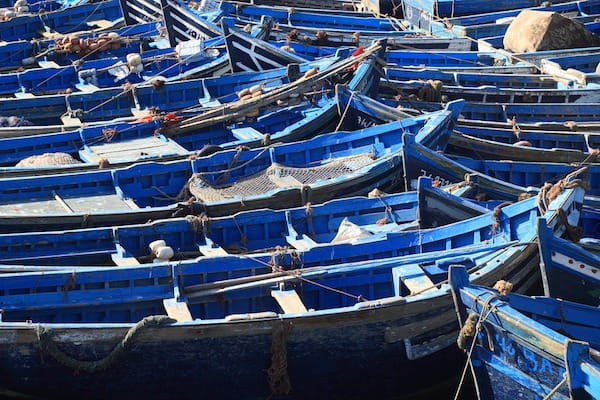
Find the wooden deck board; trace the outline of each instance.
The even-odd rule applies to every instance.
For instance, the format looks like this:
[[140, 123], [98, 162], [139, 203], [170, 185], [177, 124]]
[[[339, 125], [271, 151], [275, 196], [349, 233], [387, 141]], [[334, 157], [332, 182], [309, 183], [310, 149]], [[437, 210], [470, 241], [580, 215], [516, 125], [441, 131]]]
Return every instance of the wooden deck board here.
[[175, 142], [171, 140], [165, 141], [158, 137], [146, 137], [132, 140], [103, 143], [96, 145], [88, 146], [89, 150], [81, 152], [81, 157], [90, 162], [97, 162], [101, 159], [106, 159], [112, 163], [146, 157], [177, 154], [185, 154], [189, 152], [186, 149]]
[[[17, 203], [8, 203], [0, 204], [0, 214], [19, 214], [23, 215], [30, 214], [36, 215], [45, 214], [85, 213], [86, 212], [112, 210], [126, 210], [138, 207], [129, 199], [121, 199], [115, 194], [105, 194], [103, 195], [97, 195], [77, 197], [60, 196], [61, 201], [57, 200], [53, 195], [43, 199], [34, 199]], [[64, 210], [66, 205], [71, 211]]]

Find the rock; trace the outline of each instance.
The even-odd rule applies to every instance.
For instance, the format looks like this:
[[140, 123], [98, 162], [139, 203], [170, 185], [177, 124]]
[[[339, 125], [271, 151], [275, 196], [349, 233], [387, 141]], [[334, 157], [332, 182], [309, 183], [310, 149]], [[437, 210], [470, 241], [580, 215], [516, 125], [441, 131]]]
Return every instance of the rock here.
[[509, 26], [506, 32], [503, 42], [505, 49], [518, 53], [560, 49], [577, 48], [600, 46], [600, 40], [582, 24], [578, 22], [562, 16], [558, 13], [554, 12], [523, 10]]

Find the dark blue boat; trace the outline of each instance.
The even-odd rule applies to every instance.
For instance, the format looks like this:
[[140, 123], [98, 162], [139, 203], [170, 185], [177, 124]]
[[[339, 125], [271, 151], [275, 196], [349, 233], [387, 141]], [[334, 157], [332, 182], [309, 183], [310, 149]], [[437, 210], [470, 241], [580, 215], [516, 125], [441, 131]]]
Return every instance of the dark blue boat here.
[[[169, 93], [155, 90], [150, 86], [135, 90], [138, 100], [145, 98], [145, 105], [158, 104], [158, 100], [172, 107], [197, 103], [200, 99], [205, 106], [218, 106], [216, 112], [201, 113], [188, 111], [193, 117], [186, 119], [159, 117], [153, 122], [120, 123], [104, 124], [60, 133], [7, 138], [0, 141], [0, 148], [7, 150], [2, 162], [11, 166], [27, 157], [59, 152], [68, 154], [85, 163], [65, 165], [56, 172], [96, 168], [103, 159], [114, 167], [127, 165], [135, 161], [155, 159], [167, 160], [180, 159], [193, 155], [207, 155], [219, 150], [245, 146], [255, 147], [267, 145], [272, 141], [285, 142], [302, 139], [335, 128], [333, 120], [337, 114], [337, 102], [333, 88], [329, 89], [323, 79], [353, 64], [360, 59], [345, 59], [334, 65], [331, 59], [299, 66], [294, 73], [284, 68], [256, 73], [241, 73], [200, 80], [165, 84], [172, 89]], [[351, 76], [345, 73], [349, 87], [369, 93], [378, 81], [372, 60], [360, 64]], [[27, 165], [4, 169], [6, 174], [18, 172], [29, 173], [53, 173], [48, 167], [39, 165], [33, 168]], [[295, 81], [295, 75], [299, 76], [319, 67], [323, 68], [321, 75]], [[256, 90], [256, 94], [263, 96], [239, 101], [239, 92]], [[320, 91], [304, 96], [318, 81], [324, 81]], [[168, 100], [179, 94], [178, 102]], [[242, 110], [236, 113], [232, 112], [234, 106]], [[292, 105], [289, 96], [294, 96]]]
[[[474, 375], [479, 398], [485, 399], [508, 400], [518, 398], [595, 399], [600, 397], [600, 354], [597, 350], [600, 345], [600, 312], [598, 308], [546, 297], [528, 297], [510, 293], [506, 294], [507, 286], [505, 282], [499, 285], [501, 292], [471, 285], [466, 271], [461, 267], [450, 267], [450, 278], [458, 316], [463, 326], [457, 342], [469, 355], [470, 367]], [[577, 286], [572, 286], [570, 290], [578, 290]]]
[[[517, 123], [510, 129], [489, 128], [482, 124], [460, 124], [465, 120], [459, 120], [446, 149], [448, 153], [468, 157], [474, 157], [487, 160], [503, 160], [566, 163], [583, 162], [587, 164], [598, 162], [600, 156], [595, 149], [600, 147], [600, 135], [588, 132], [557, 131], [553, 132], [537, 131], [522, 131]], [[379, 123], [386, 122], [407, 114], [418, 114], [417, 110], [403, 109], [396, 109], [374, 101], [360, 94], [350, 92], [346, 89], [340, 89], [341, 104], [347, 104], [353, 98], [355, 103], [361, 102], [364, 106], [361, 116], [354, 115], [359, 111], [359, 107], [351, 107], [346, 115], [347, 119], [354, 119], [356, 123], [370, 121], [370, 123]], [[369, 112], [365, 113], [366, 108], [375, 109], [379, 113]]]
[[[314, 249], [301, 255], [303, 269], [292, 272], [282, 268], [289, 259], [276, 255], [206, 258], [201, 262], [181, 262], [105, 270], [80, 270], [0, 275], [0, 287], [9, 288], [1, 296], [4, 312], [0, 327], [8, 339], [0, 343], [0, 364], [5, 365], [3, 385], [8, 389], [29, 394], [47, 393], [47, 385], [52, 381], [56, 396], [73, 399], [85, 391], [88, 396], [130, 397], [132, 390], [151, 398], [173, 395], [183, 398], [202, 396], [223, 398], [258, 397], [274, 394], [289, 394], [307, 397], [365, 395], [369, 393], [390, 393], [422, 387], [424, 374], [449, 354], [445, 350], [457, 336], [446, 278], [448, 265], [469, 262], [474, 280], [487, 284], [501, 278], [513, 279], [518, 290], [529, 287], [537, 261], [531, 217], [539, 212], [534, 198], [500, 209], [496, 221], [490, 213], [434, 229], [400, 232], [383, 240], [326, 247], [327, 257]], [[570, 188], [559, 195], [544, 214], [560, 233], [564, 230], [556, 214], [562, 208], [569, 219], [578, 219], [577, 204], [584, 194], [580, 188]], [[422, 253], [394, 259], [310, 269], [313, 263], [338, 263], [357, 258], [357, 250], [370, 259], [402, 250], [403, 254]], [[348, 373], [336, 374], [340, 365], [355, 365]], [[264, 276], [254, 275], [261, 272], [271, 272]]]
[[28, 40], [42, 37], [41, 32], [56, 32], [63, 34], [79, 31], [83, 31], [95, 29], [105, 29], [115, 26], [119, 20], [123, 20], [123, 14], [118, 0], [106, 0], [108, 1], [80, 5], [37, 15], [25, 15], [14, 17], [7, 21], [0, 22], [0, 34], [3, 41]]
[[[431, 182], [426, 179], [420, 185], [417, 192], [333, 200], [320, 205], [307, 205], [275, 211], [266, 209], [240, 212], [232, 216], [211, 218], [207, 216], [165, 219], [141, 224], [67, 231], [21, 233], [0, 235], [3, 246], [0, 250], [0, 262], [15, 265], [132, 265], [152, 263], [157, 257], [149, 245], [159, 239], [176, 252], [169, 259], [188, 263], [201, 258], [226, 256], [230, 254], [245, 254], [264, 257], [279, 249], [292, 248], [305, 259], [318, 260], [313, 254], [327, 254], [327, 250], [340, 255], [352, 254], [362, 260], [378, 242], [391, 241], [381, 249], [398, 249], [396, 255], [408, 251], [412, 253], [410, 241], [401, 245], [403, 235], [399, 235], [399, 242], [392, 238], [399, 232], [438, 227], [492, 212], [488, 209], [431, 187]], [[489, 223], [485, 217], [482, 223]], [[379, 258], [385, 257], [385, 250]], [[122, 223], [126, 218], [116, 221]]]
[[[489, 259], [495, 247], [489, 246], [446, 251], [377, 262], [346, 264], [293, 274], [284, 272], [221, 281], [238, 266], [245, 265], [244, 274], [251, 270], [270, 271], [252, 260], [223, 259], [190, 268], [160, 265], [106, 270], [0, 276], [0, 285], [14, 292], [29, 293], [36, 278], [38, 288], [62, 287], [82, 289], [1, 297], [6, 307], [0, 327], [6, 339], [0, 345], [0, 361], [4, 366], [3, 388], [24, 394], [47, 395], [58, 398], [127, 399], [133, 393], [153, 400], [173, 396], [181, 399], [206, 398], [236, 399], [243, 392], [245, 398], [264, 398], [271, 394], [314, 398], [378, 394], [388, 396], [401, 390], [405, 393], [418, 390], [426, 383], [422, 372], [432, 372], [432, 366], [447, 359], [453, 351], [442, 351], [420, 360], [424, 353], [448, 347], [453, 340], [443, 336], [433, 345], [432, 340], [446, 331], [436, 326], [455, 325], [448, 289], [439, 296], [437, 288], [418, 296], [401, 296], [403, 285], [397, 274], [410, 271], [414, 262], [430, 263], [444, 271], [446, 259], [468, 257], [476, 262]], [[340, 365], [354, 365], [350, 372], [339, 374]], [[423, 326], [431, 326], [432, 330], [423, 336]], [[167, 317], [165, 307], [170, 307], [172, 317]], [[122, 342], [128, 332], [132, 339]], [[439, 367], [442, 377], [449, 374]], [[111, 352], [117, 346], [124, 350]]]
[[[532, 8], [538, 10], [564, 12], [585, 10], [593, 14], [597, 13], [597, 1], [578, 1], [572, 2], [558, 1], [548, 4], [544, 4], [531, 0], [506, 0], [494, 2], [485, 1], [449, 0], [407, 0], [403, 4], [405, 18], [415, 27], [440, 35], [456, 34], [460, 35], [465, 30], [464, 26], [490, 23], [495, 24], [497, 20], [516, 16], [524, 8]], [[453, 29], [454, 25], [459, 25], [458, 28]]]
[[[592, 306], [600, 306], [600, 258], [598, 254], [598, 240], [600, 236], [600, 220], [596, 219], [593, 229], [596, 233], [595, 237], [585, 237], [578, 243], [559, 238], [554, 238], [544, 219], [539, 219], [537, 225], [539, 239], [540, 257], [540, 263], [545, 295]], [[579, 240], [578, 233], [575, 229], [571, 233], [571, 240]], [[595, 253], [584, 248], [586, 243]]]
[[[544, 88], [540, 89], [534, 88], [500, 88], [491, 86], [473, 87], [465, 87], [444, 85], [437, 92], [438, 101], [442, 98], [449, 100], [463, 99], [469, 102], [478, 102], [486, 104], [503, 103], [531, 103], [539, 105], [546, 103], [593, 103], [597, 101], [600, 94], [600, 88], [592, 87], [580, 89]], [[387, 97], [395, 96], [402, 100], [413, 98], [428, 101], [437, 101], [426, 97], [422, 97], [422, 92], [432, 86], [427, 82], [415, 81], [381, 81], [381, 93]]]
[[[429, 150], [412, 141], [409, 136], [405, 139], [404, 158], [404, 169], [407, 188], [414, 187], [418, 176], [429, 176], [439, 180], [443, 184], [452, 184], [461, 182], [476, 185], [477, 191], [494, 199], [504, 199], [512, 201], [525, 193], [536, 192], [546, 182], [555, 182], [574, 172], [578, 168], [567, 164], [527, 162], [476, 160], [465, 158], [453, 159]], [[599, 164], [588, 165], [589, 194], [586, 198], [586, 203], [597, 208], [600, 203], [598, 196], [600, 192], [599, 173]]]
[[121, 224], [168, 216], [173, 214], [204, 210], [211, 216], [229, 214], [245, 209], [267, 207], [280, 208], [325, 201], [337, 197], [363, 194], [378, 187], [383, 189], [397, 185], [402, 162], [402, 132], [417, 134], [416, 140], [434, 148], [442, 147], [453, 126], [453, 110], [406, 119], [353, 132], [343, 131], [322, 135], [307, 141], [279, 145], [268, 148], [227, 150], [205, 157], [162, 164], [149, 162], [112, 170], [95, 169], [87, 172], [8, 179], [4, 181], [0, 205], [3, 230], [39, 230], [41, 223], [46, 229], [65, 229], [70, 227]]
[[[45, 67], [55, 64], [66, 66], [79, 59], [81, 55], [74, 52], [66, 52], [56, 48], [55, 40], [48, 39], [33, 41], [20, 40], [7, 42], [0, 47], [0, 71], [8, 72], [23, 68]], [[160, 35], [156, 22], [131, 26], [127, 26], [107, 32], [97, 33], [77, 33], [78, 38], [82, 39], [91, 38], [99, 38], [101, 34], [117, 36], [114, 40], [120, 44], [113, 48], [86, 54], [86, 60], [92, 60], [100, 58], [117, 57], [125, 57], [128, 53], [139, 52], [146, 44], [150, 45]]]

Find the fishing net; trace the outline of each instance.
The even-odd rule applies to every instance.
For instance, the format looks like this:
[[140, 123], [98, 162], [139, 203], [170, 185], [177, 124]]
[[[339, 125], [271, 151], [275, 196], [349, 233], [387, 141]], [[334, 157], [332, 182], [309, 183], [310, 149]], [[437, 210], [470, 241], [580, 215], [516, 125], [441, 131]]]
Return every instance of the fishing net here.
[[27, 167], [42, 166], [63, 165], [76, 164], [81, 162], [66, 153], [59, 152], [57, 153], [45, 153], [40, 155], [36, 155], [28, 157], [20, 161], [15, 165], [18, 167]]
[[189, 180], [189, 191], [198, 200], [206, 203], [222, 201], [236, 197], [241, 198], [256, 196], [277, 188], [308, 185], [321, 181], [332, 179], [346, 175], [372, 163], [374, 158], [372, 154], [360, 154], [362, 155], [337, 158], [325, 164], [314, 167], [300, 168], [289, 167], [275, 163], [265, 170], [227, 186], [215, 187], [209, 185], [200, 174], [196, 174]]

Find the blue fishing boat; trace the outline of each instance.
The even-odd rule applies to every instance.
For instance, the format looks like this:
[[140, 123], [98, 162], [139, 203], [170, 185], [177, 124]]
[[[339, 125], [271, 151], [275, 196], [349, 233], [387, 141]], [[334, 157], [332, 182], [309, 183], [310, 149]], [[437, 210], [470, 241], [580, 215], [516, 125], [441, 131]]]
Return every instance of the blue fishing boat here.
[[[576, 230], [570, 232], [573, 240], [582, 239], [577, 243], [559, 238], [554, 238], [544, 219], [538, 219], [537, 225], [540, 255], [540, 264], [545, 295], [566, 300], [597, 307], [600, 303], [599, 291], [600, 287], [600, 257], [598, 253], [599, 220], [596, 218], [594, 229], [597, 237], [579, 237], [580, 232]], [[587, 244], [591, 250], [586, 249]]]
[[[553, 132], [537, 131], [522, 131], [517, 123], [509, 129], [488, 128], [483, 125], [463, 125], [459, 122], [449, 140], [446, 151], [451, 154], [467, 157], [475, 156], [480, 159], [491, 160], [532, 161], [540, 162], [569, 163], [577, 162], [594, 163], [599, 160], [596, 148], [600, 147], [600, 135], [588, 132], [557, 131]], [[353, 119], [356, 124], [375, 124], [389, 121], [407, 114], [419, 114], [416, 110], [392, 108], [357, 93], [353, 93], [346, 88], [339, 88], [340, 104], [354, 104], [345, 115], [346, 119]], [[342, 125], [349, 129], [349, 124], [343, 121]], [[364, 112], [370, 109], [378, 112]]]
[[[584, 134], [576, 135], [570, 135], [574, 138], [573, 145], [569, 144], [572, 148], [540, 147], [531, 146], [529, 142], [516, 140], [514, 144], [502, 143], [480, 137], [468, 135], [462, 133], [455, 132], [449, 140], [449, 146], [447, 150], [451, 154], [466, 157], [471, 157], [475, 156], [487, 160], [502, 160], [536, 162], [561, 163], [598, 163], [600, 160], [600, 154], [594, 149], [585, 148], [581, 150], [573, 148], [577, 144], [577, 135], [583, 139], [580, 143], [586, 146], [585, 137], [588, 136]], [[596, 135], [591, 139], [596, 142], [600, 140], [600, 136]], [[565, 140], [567, 135], [561, 135]], [[462, 128], [458, 128], [459, 132], [463, 129]]]
[[[486, 122], [501, 122], [510, 128], [516, 124], [523, 127], [527, 126], [531, 130], [541, 126], [545, 129], [556, 128], [575, 130], [585, 129], [585, 125], [589, 125], [597, 131], [598, 127], [597, 122], [600, 114], [596, 103], [492, 103], [466, 101], [462, 113], [463, 120], [486, 121], [480, 124], [487, 125]], [[388, 104], [395, 106], [399, 105], [414, 109], [426, 111], [439, 110], [441, 106], [433, 102], [420, 101], [416, 99], [408, 98], [401, 101], [379, 99]]]
[[531, 103], [535, 104], [554, 103], [596, 103], [600, 94], [600, 88], [596, 87], [564, 89], [555, 87], [550, 89], [540, 88], [500, 88], [491, 86], [473, 87], [467, 87], [444, 85], [440, 88], [433, 88], [429, 82], [417, 81], [401, 81], [383, 80], [381, 84], [381, 94], [387, 97], [395, 96], [400, 99], [412, 97], [418, 100], [433, 101], [438, 101], [442, 98], [449, 100], [463, 99], [468, 102], [478, 102], [486, 104], [503, 103]]
[[[6, 288], [2, 297], [4, 311], [0, 328], [7, 333], [19, 330], [18, 343], [10, 339], [0, 344], [20, 351], [0, 351], [1, 364], [8, 366], [3, 385], [10, 390], [32, 394], [45, 390], [50, 380], [58, 385], [62, 397], [75, 397], [82, 391], [119, 398], [134, 388], [150, 397], [176, 393], [180, 397], [205, 396], [236, 397], [243, 388], [245, 395], [260, 396], [268, 394], [321, 395], [326, 391], [337, 394], [372, 392], [376, 387], [386, 392], [422, 386], [423, 370], [431, 371], [431, 361], [442, 361], [457, 333], [446, 280], [447, 266], [459, 262], [469, 262], [474, 279], [484, 283], [510, 277], [522, 291], [531, 284], [530, 266], [538, 264], [530, 218], [539, 212], [535, 199], [528, 199], [497, 211], [433, 229], [400, 232], [372, 241], [362, 239], [353, 244], [317, 246], [299, 255], [259, 254], [250, 256], [207, 257], [199, 260], [100, 270], [70, 269], [60, 272], [1, 274], [0, 286]], [[562, 209], [570, 222], [575, 224], [583, 191], [575, 186], [560, 193], [544, 213], [559, 234], [565, 229], [556, 214]], [[331, 381], [331, 376], [342, 364], [359, 361], [351, 372]], [[347, 260], [354, 260], [362, 259], [403, 254], [401, 258], [339, 265]], [[302, 260], [302, 270], [288, 271], [285, 262]], [[235, 385], [220, 385], [225, 369], [228, 382], [234, 376]], [[430, 205], [442, 211], [448, 202], [438, 201]], [[298, 209], [304, 225], [307, 220], [305, 209]], [[410, 373], [410, 380], [397, 380], [400, 369], [404, 378]], [[319, 386], [295, 384], [309, 380]], [[331, 263], [339, 264], [328, 267], [309, 267]], [[315, 357], [321, 360], [315, 371]], [[343, 214], [355, 213], [344, 207]], [[120, 350], [111, 351], [121, 341]], [[147, 371], [155, 378], [148, 380]]]
[[[546, 162], [530, 162], [508, 161], [482, 160], [476, 160], [468, 158], [457, 158], [456, 160], [462, 165], [467, 168], [481, 172], [485, 174], [503, 181], [510, 182], [522, 186], [535, 186], [540, 187], [546, 182], [555, 182], [573, 171], [577, 166], [566, 164]], [[595, 163], [587, 165], [590, 185], [588, 192], [589, 195], [597, 197], [600, 195], [600, 164]]]
[[[415, 27], [438, 35], [448, 31], [455, 25], [467, 25], [493, 23], [500, 19], [516, 16], [524, 8], [532, 8], [537, 10], [565, 12], [574, 10], [579, 11], [581, 6], [595, 14], [593, 7], [598, 7], [596, 2], [592, 1], [574, 2], [557, 1], [550, 4], [541, 4], [537, 1], [527, 0], [516, 0], [493, 2], [486, 1], [444, 0], [406, 0], [403, 4], [405, 18]], [[588, 2], [591, 4], [588, 9]]]
[[[26, 116], [31, 123], [41, 125], [54, 125], [61, 123], [71, 127], [90, 122], [108, 121], [119, 118], [138, 118], [149, 114], [150, 109], [168, 112], [219, 105], [223, 95], [229, 95], [230, 99], [239, 100], [233, 91], [223, 92], [230, 89], [232, 83], [237, 82], [240, 91], [244, 85], [251, 86], [262, 83], [275, 75], [263, 74], [223, 76], [206, 81], [195, 79], [170, 82], [159, 77], [125, 87], [120, 86], [81, 92], [9, 99], [0, 99], [0, 115]], [[200, 68], [207, 68], [215, 65], [219, 68], [228, 68], [227, 55], [223, 54], [211, 60]], [[310, 66], [324, 70], [335, 65], [336, 58], [328, 58]], [[286, 70], [275, 71], [277, 76], [285, 75]]]
[[[404, 141], [404, 170], [407, 189], [414, 186], [419, 176], [429, 176], [439, 180], [443, 184], [453, 184], [463, 182], [476, 185], [477, 191], [494, 199], [504, 199], [512, 201], [522, 195], [538, 190], [547, 182], [555, 182], [574, 171], [577, 167], [567, 164], [527, 162], [479, 160], [464, 158], [453, 159], [432, 151], [412, 141], [410, 137], [406, 137]], [[597, 163], [586, 166], [589, 170], [589, 193], [586, 197], [586, 202], [590, 205], [597, 207], [600, 203], [598, 196], [600, 187]]]
[[357, 13], [355, 17], [352, 13], [339, 13], [331, 14], [318, 11], [312, 12], [283, 7], [279, 8], [252, 5], [236, 4], [221, 1], [220, 8], [222, 15], [236, 17], [242, 22], [259, 21], [264, 15], [272, 18], [279, 28], [287, 30], [294, 29], [311, 30], [315, 31], [322, 30], [329, 32], [347, 32], [352, 33], [358, 31], [363, 34], [389, 33], [393, 36], [411, 34], [402, 30], [398, 20], [386, 18], [369, 17], [362, 13]]
[[254, 0], [250, 1], [243, 1], [251, 4], [273, 6], [287, 7], [291, 6], [305, 8], [318, 9], [323, 12], [328, 13], [347, 11], [351, 11], [355, 10], [357, 6], [356, 2], [349, 0], [329, 0], [325, 1], [319, 0], [295, 0], [293, 3], [288, 0]]
[[85, 31], [94, 29], [103, 30], [114, 27], [118, 22], [123, 20], [123, 14], [118, 0], [106, 0], [108, 1], [79, 5], [37, 15], [20, 15], [5, 21], [0, 22], [0, 33], [3, 41], [24, 40], [29, 40], [42, 37], [41, 32], [65, 34], [78, 31]]
[[[598, 308], [546, 297], [528, 297], [506, 292], [509, 286], [504, 282], [498, 285], [500, 292], [470, 284], [468, 274], [462, 267], [450, 267], [450, 278], [458, 316], [462, 325], [458, 343], [467, 352], [475, 380], [479, 398], [502, 400], [514, 399], [517, 395], [525, 398], [588, 399], [600, 397], [600, 356], [596, 349], [600, 346], [598, 321], [600, 316]], [[578, 290], [575, 285], [570, 290]]]
[[[430, 264], [443, 272], [451, 259], [467, 257], [478, 263], [489, 261], [497, 246], [488, 245], [374, 262], [348, 264], [271, 273], [271, 269], [246, 258], [211, 259], [199, 266], [155, 265], [91, 271], [77, 270], [0, 276], [0, 286], [28, 295], [3, 295], [4, 311], [0, 327], [6, 338], [0, 345], [0, 360], [5, 367], [3, 388], [23, 394], [40, 395], [48, 392], [48, 385], [54, 385], [53, 394], [68, 399], [80, 397], [126, 399], [133, 393], [152, 399], [173, 396], [183, 399], [204, 397], [237, 398], [242, 391], [247, 398], [266, 397], [271, 394], [312, 398], [377, 394], [384, 396], [415, 391], [427, 384], [424, 372], [439, 372], [441, 378], [450, 374], [444, 362], [453, 353], [452, 338], [446, 339], [447, 325], [456, 326], [447, 289], [423, 285], [429, 292], [412, 296], [404, 293], [404, 282], [411, 286], [410, 271], [416, 263]], [[235, 276], [237, 267], [243, 267], [243, 275], [253, 270], [268, 272], [261, 276]], [[34, 288], [67, 287], [60, 291], [34, 292]], [[348, 373], [338, 374], [339, 365], [354, 365]], [[230, 280], [219, 280], [233, 274]]]
[[[183, 120], [167, 115], [152, 122], [102, 124], [77, 130], [43, 135], [32, 135], [0, 139], [0, 148], [6, 149], [5, 165], [13, 165], [26, 158], [57, 153], [67, 153], [69, 161], [56, 172], [63, 172], [96, 168], [100, 165], [118, 167], [137, 161], [155, 159], [165, 160], [182, 159], [192, 155], [197, 156], [207, 155], [220, 150], [244, 146], [255, 147], [269, 145], [271, 141], [286, 142], [303, 139], [326, 130], [333, 129], [333, 121], [337, 113], [337, 100], [324, 85], [320, 91], [306, 97], [293, 94], [313, 91], [313, 85], [324, 79], [343, 71], [361, 58], [350, 58], [342, 61], [314, 76], [294, 81], [296, 77], [330, 64], [330, 60], [301, 66], [294, 70], [284, 68], [256, 73], [240, 73], [216, 78], [204, 79], [202, 86], [195, 85], [194, 80], [180, 83], [190, 103], [202, 98], [206, 105], [218, 106], [222, 113], [215, 119], [213, 114], [199, 114], [190, 110], [188, 114], [196, 116]], [[378, 80], [373, 68], [373, 60], [359, 65], [348, 83], [349, 87], [369, 93]], [[48, 165], [56, 166], [57, 160], [44, 163], [35, 161], [39, 157], [25, 161], [18, 166], [5, 169], [4, 173], [47, 174]], [[239, 102], [239, 94], [244, 91], [274, 97], [267, 102], [256, 96]], [[146, 105], [150, 106], [153, 100], [163, 93], [150, 90]], [[225, 112], [228, 102], [234, 108], [236, 101], [244, 112]], [[179, 105], [171, 101], [171, 106]], [[169, 101], [164, 96], [162, 101]]]
[[[145, 264], [169, 260], [187, 263], [208, 257], [220, 257], [239, 254], [267, 258], [280, 249], [301, 254], [307, 266], [318, 261], [317, 255], [334, 254], [344, 257], [353, 255], [358, 260], [364, 259], [377, 245], [382, 246], [379, 258], [388, 257], [387, 252], [394, 256], [421, 250], [404, 241], [401, 232], [438, 227], [486, 214], [491, 214], [491, 210], [433, 187], [425, 177], [418, 187], [418, 192], [409, 192], [391, 195], [373, 194], [368, 198], [360, 197], [333, 200], [319, 205], [312, 204], [275, 211], [266, 209], [240, 212], [232, 216], [208, 218], [205, 214], [199, 217], [173, 218], [133, 225], [101, 227], [63, 231], [2, 234], [0, 238], [6, 246], [1, 249], [0, 262], [15, 265], [100, 265], [113, 266]], [[174, 254], [155, 255], [169, 250], [156, 251], [155, 240], [165, 241], [162, 247], [170, 247]], [[489, 224], [489, 218], [482, 218], [482, 224]], [[382, 244], [386, 239], [390, 244]], [[431, 243], [433, 249], [438, 245]], [[256, 235], [260, 231], [265, 234]]]
[[451, 86], [470, 87], [491, 86], [499, 88], [524, 89], [528, 88], [535, 89], [554, 89], [558, 87], [556, 82], [551, 75], [540, 74], [514, 73], [489, 73], [485, 71], [485, 67], [480, 73], [476, 67], [473, 71], [461, 72], [448, 72], [429, 67], [420, 69], [408, 68], [401, 66], [390, 66], [385, 68], [386, 78], [395, 82], [422, 80], [440, 80], [444, 85]]
[[[228, 214], [247, 209], [266, 207], [279, 208], [325, 201], [337, 197], [363, 194], [377, 187], [384, 189], [396, 185], [402, 158], [402, 132], [417, 134], [416, 140], [434, 148], [443, 146], [453, 126], [453, 118], [460, 108], [458, 104], [456, 109], [402, 120], [353, 132], [344, 131], [331, 133], [306, 141], [248, 150], [242, 148], [219, 152], [210, 156], [164, 164], [142, 163], [125, 168], [110, 170], [94, 170], [76, 173], [7, 179], [3, 182], [1, 216], [3, 230], [39, 230], [42, 223], [44, 230], [93, 225], [107, 225], [146, 221], [157, 216], [152, 213], [156, 211], [168, 216], [180, 209], [198, 212], [202, 209], [212, 216]], [[52, 185], [52, 191], [45, 190]]]
[[[71, 51], [67, 51], [64, 46], [57, 47], [56, 41], [51, 39], [32, 41], [20, 40], [7, 42], [0, 47], [0, 72], [15, 72], [16, 69], [41, 67], [55, 64], [65, 66], [80, 58], [83, 54], [77, 54], [71, 47]], [[78, 39], [91, 39], [98, 40], [102, 38], [110, 37], [111, 48], [102, 48], [93, 52], [86, 52], [85, 59], [90, 60], [112, 57], [125, 57], [128, 53], [140, 52], [140, 47], [144, 50], [145, 46], [152, 47], [161, 38], [157, 23], [152, 22], [133, 26], [128, 26], [100, 33], [77, 33]]]
[[571, 131], [568, 126], [563, 126], [562, 129], [546, 129], [543, 126], [536, 129], [523, 129], [518, 123], [514, 127], [508, 123], [506, 127], [501, 124], [486, 127], [482, 124], [471, 123], [465, 120], [459, 120], [458, 126], [455, 130], [463, 134], [481, 138], [500, 143], [506, 143], [513, 144], [519, 141], [525, 141], [533, 147], [549, 149], [567, 149], [584, 152], [591, 152], [600, 147], [600, 138], [596, 131], [587, 132], [579, 130], [577, 125]]
[[[166, 82], [180, 79], [184, 77], [196, 78], [205, 76], [220, 75], [228, 71], [227, 65], [228, 59], [226, 52], [221, 47], [225, 42], [218, 38], [207, 42], [196, 51], [190, 51], [172, 48], [145, 51], [141, 54], [135, 53], [128, 57], [112, 58], [86, 61], [73, 65], [33, 68], [20, 72], [0, 75], [0, 95], [7, 97], [21, 98], [30, 95], [42, 95], [83, 91], [90, 92], [102, 88], [114, 88], [126, 83], [135, 84], [143, 82], [159, 76]], [[182, 59], [178, 53], [184, 54]]]
[[378, 33], [369, 33], [354, 31], [322, 31], [326, 33], [324, 34], [314, 30], [298, 28], [285, 27], [271, 31], [271, 39], [281, 41], [321, 47], [326, 46], [336, 47], [345, 46], [366, 46], [373, 40], [379, 40], [386, 39], [388, 44], [388, 48], [397, 50], [408, 49], [454, 51], [465, 51], [474, 50], [474, 46], [472, 41], [466, 38], [439, 38], [417, 33], [405, 34], [397, 31]]

